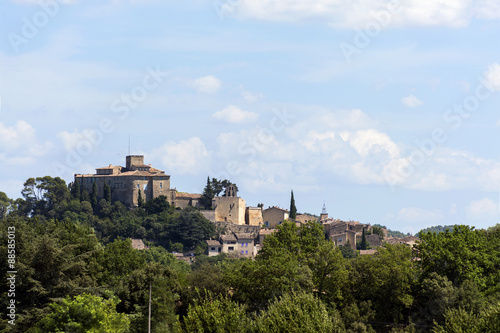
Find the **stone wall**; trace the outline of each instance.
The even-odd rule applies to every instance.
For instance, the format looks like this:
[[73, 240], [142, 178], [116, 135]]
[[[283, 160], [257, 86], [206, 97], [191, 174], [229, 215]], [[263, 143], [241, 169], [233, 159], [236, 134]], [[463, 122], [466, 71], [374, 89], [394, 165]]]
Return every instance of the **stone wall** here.
[[215, 220], [218, 221], [229, 222], [240, 225], [245, 225], [245, 220], [246, 204], [244, 199], [237, 197], [216, 197], [213, 199], [212, 206], [215, 211]]
[[259, 226], [263, 224], [263, 216], [262, 209], [258, 207], [247, 207], [246, 210], [245, 221], [247, 225], [258, 226]]

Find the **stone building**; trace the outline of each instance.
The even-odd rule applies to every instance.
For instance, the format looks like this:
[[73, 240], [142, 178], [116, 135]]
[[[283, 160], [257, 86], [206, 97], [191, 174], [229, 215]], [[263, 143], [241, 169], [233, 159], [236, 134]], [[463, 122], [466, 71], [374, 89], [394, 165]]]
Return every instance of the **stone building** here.
[[259, 226], [263, 224], [263, 212], [261, 207], [246, 207], [245, 219], [245, 223], [248, 225], [255, 226]]
[[228, 222], [239, 225], [245, 225], [246, 207], [245, 200], [237, 196], [237, 189], [235, 185], [231, 185], [226, 188], [224, 196], [220, 197], [214, 197], [212, 201], [212, 207], [215, 212], [215, 221]]
[[170, 175], [165, 174], [165, 172], [144, 164], [144, 156], [140, 155], [131, 155], [126, 157], [126, 167], [109, 165], [109, 166], [96, 169], [96, 174], [75, 174], [75, 182], [79, 182], [81, 190], [86, 190], [90, 195], [93, 190], [93, 184], [96, 183], [98, 201], [104, 197], [104, 185], [106, 182], [111, 189], [112, 195], [112, 201], [119, 201], [129, 207], [136, 207], [138, 204], [139, 192], [145, 202], [161, 195], [166, 196], [169, 204], [175, 204], [176, 196], [176, 191], [170, 189]]
[[253, 257], [255, 254], [255, 238], [252, 234], [248, 233], [236, 233], [230, 232], [230, 233], [219, 236], [219, 240], [210, 240], [206, 241], [208, 246], [207, 255], [211, 257], [219, 255], [221, 253], [225, 253], [231, 255], [235, 257]]
[[264, 225], [265, 227], [274, 229], [275, 228], [284, 221], [289, 219], [289, 211], [275, 206], [264, 210], [263, 213], [263, 217]]

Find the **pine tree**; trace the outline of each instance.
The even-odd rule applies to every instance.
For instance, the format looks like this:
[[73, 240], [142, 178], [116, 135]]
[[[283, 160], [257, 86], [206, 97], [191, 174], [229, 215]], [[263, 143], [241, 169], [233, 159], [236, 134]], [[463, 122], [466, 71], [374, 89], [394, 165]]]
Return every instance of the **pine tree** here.
[[296, 219], [297, 211], [297, 207], [296, 209], [294, 197], [293, 190], [291, 192], [291, 198], [290, 209], [289, 218], [292, 219]]
[[363, 227], [362, 233], [361, 250], [367, 250], [367, 242], [366, 237], [365, 230]]

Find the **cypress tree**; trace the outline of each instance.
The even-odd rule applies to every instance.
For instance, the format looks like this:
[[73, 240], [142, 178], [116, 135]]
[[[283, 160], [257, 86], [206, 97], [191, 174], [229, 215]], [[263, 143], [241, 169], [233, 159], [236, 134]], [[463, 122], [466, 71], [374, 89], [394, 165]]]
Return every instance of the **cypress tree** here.
[[81, 201], [85, 201], [89, 202], [91, 201], [89, 193], [88, 194], [87, 190], [83, 190], [81, 196]]
[[81, 195], [80, 191], [80, 184], [78, 180], [75, 180], [72, 184], [71, 189], [71, 193], [73, 198], [77, 200], [80, 200]]
[[94, 211], [95, 213], [98, 209], [98, 205], [97, 192], [97, 185], [95, 181], [93, 184], [93, 185], [91, 197], [91, 204]]
[[138, 191], [139, 191], [138, 196], [138, 206], [141, 207], [144, 205], [144, 201], [142, 196], [142, 192], [140, 188]]
[[203, 192], [202, 203], [202, 204], [206, 210], [211, 209], [212, 203], [212, 199], [214, 198], [215, 194], [213, 183], [208, 176], [207, 180], [207, 184]]
[[289, 218], [292, 219], [296, 219], [297, 211], [297, 207], [296, 209], [294, 197], [293, 190], [291, 192], [291, 198], [290, 209]]
[[367, 250], [367, 244], [365, 230], [363, 227], [362, 233], [361, 250]]
[[111, 189], [109, 185], [108, 185], [105, 181], [103, 190], [104, 198], [109, 203], [111, 204], [112, 198]]

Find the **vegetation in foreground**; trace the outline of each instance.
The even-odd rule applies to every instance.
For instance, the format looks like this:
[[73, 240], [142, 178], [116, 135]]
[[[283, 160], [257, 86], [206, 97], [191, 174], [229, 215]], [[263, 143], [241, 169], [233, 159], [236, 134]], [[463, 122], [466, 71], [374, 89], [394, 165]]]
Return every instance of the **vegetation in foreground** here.
[[[92, 194], [69, 188], [58, 178], [45, 177], [27, 180], [22, 199], [13, 201], [0, 192], [1, 252], [7, 253], [7, 227], [15, 227], [16, 255], [16, 326], [10, 325], [6, 316], [1, 316], [0, 331], [5, 332], [142, 332], [147, 330], [150, 285], [152, 290], [152, 332], [484, 332], [498, 332], [500, 323], [500, 226], [483, 231], [461, 225], [454, 226], [453, 231], [420, 233], [422, 243], [413, 249], [403, 245], [388, 245], [373, 256], [358, 256], [344, 248], [339, 249], [325, 239], [323, 227], [315, 222], [298, 227], [293, 223], [284, 222], [275, 234], [266, 239], [263, 249], [255, 259], [229, 259], [223, 255], [211, 258], [200, 255], [192, 266], [176, 259], [168, 252], [174, 249], [204, 252], [203, 241], [216, 233], [214, 226], [193, 209], [176, 210], [161, 200], [153, 200], [133, 211], [104, 199], [97, 203]], [[133, 250], [129, 237], [148, 239], [150, 247], [147, 251]], [[2, 256], [0, 271], [2, 281], [7, 287], [8, 256]], [[7, 309], [7, 288], [2, 288], [1, 307]]]

